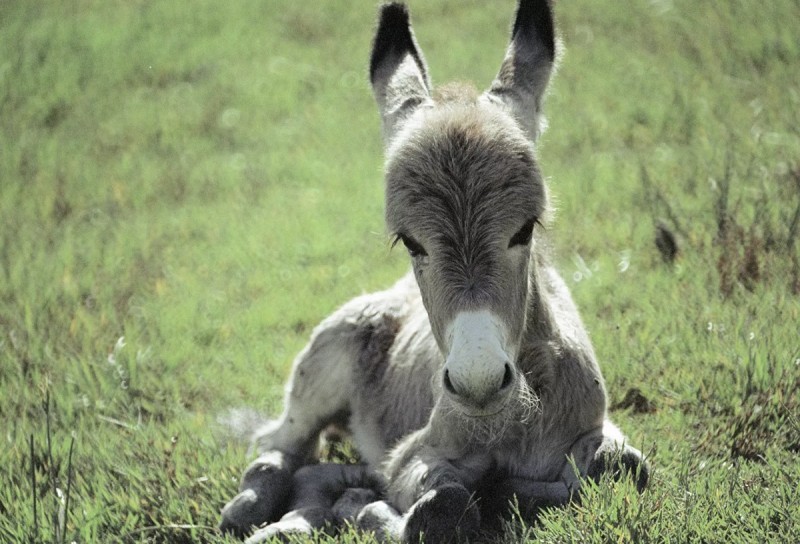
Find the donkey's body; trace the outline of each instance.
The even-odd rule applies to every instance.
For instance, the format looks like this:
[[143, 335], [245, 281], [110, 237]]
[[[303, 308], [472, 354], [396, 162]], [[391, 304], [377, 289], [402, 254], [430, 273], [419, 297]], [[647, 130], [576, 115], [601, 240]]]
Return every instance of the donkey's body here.
[[[260, 430], [254, 442], [261, 455], [245, 473], [241, 492], [223, 511], [223, 527], [242, 532], [291, 511], [283, 520], [264, 529], [261, 536], [322, 525], [342, 517], [354, 517], [360, 525], [413, 541], [423, 532], [430, 543], [479, 529], [482, 504], [516, 495], [523, 507], [566, 503], [584, 475], [597, 476], [616, 454], [628, 465], [638, 464], [642, 455], [624, 444], [622, 434], [607, 420], [604, 384], [589, 340], [565, 284], [548, 261], [544, 234], [533, 226], [547, 220], [547, 190], [537, 166], [532, 145], [538, 134], [540, 104], [555, 59], [555, 40], [548, 2], [521, 0], [510, 47], [497, 79], [486, 94], [452, 86], [433, 98], [424, 62], [411, 32], [404, 6], [384, 5], [373, 51], [370, 74], [382, 117], [387, 150], [386, 185], [386, 223], [410, 253], [414, 271], [388, 290], [352, 300], [317, 327], [308, 346], [298, 356], [287, 388], [283, 415]], [[346, 424], [367, 467], [314, 466], [319, 433], [331, 423]], [[363, 507], [351, 494], [339, 500], [345, 488], [379, 488], [382, 500]], [[377, 497], [364, 491], [362, 503]]]

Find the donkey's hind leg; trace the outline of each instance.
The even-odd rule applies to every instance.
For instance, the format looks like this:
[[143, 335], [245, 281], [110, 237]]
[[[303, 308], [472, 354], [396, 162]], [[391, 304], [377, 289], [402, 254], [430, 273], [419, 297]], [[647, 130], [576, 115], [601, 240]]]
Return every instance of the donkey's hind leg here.
[[302, 467], [296, 471], [293, 477], [292, 497], [288, 511], [281, 519], [258, 530], [247, 540], [246, 544], [259, 544], [276, 538], [287, 539], [294, 535], [303, 535], [310, 536], [316, 531], [333, 533], [346, 522], [353, 522], [364, 505], [376, 500], [383, 489], [383, 482], [380, 476], [364, 465], [316, 464]]
[[353, 367], [363, 343], [362, 337], [367, 319], [365, 302], [355, 299], [320, 324], [315, 330], [309, 343], [295, 359], [291, 376], [285, 388], [284, 409], [279, 418], [266, 424], [254, 434], [253, 447], [260, 455], [245, 471], [241, 480], [239, 494], [226, 504], [222, 511], [221, 530], [242, 536], [266, 522], [274, 521], [286, 511], [292, 486], [292, 475], [301, 466], [315, 459], [320, 433], [328, 424], [340, 421], [347, 416], [354, 391]]

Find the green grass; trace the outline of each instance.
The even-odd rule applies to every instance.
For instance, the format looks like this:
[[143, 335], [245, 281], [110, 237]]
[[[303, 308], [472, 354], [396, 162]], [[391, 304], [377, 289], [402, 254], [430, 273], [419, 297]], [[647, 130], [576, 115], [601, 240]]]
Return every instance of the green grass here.
[[[248, 460], [244, 445], [227, 441], [215, 421], [231, 407], [277, 412], [290, 363], [317, 321], [352, 296], [388, 285], [408, 267], [402, 252], [390, 252], [383, 228], [380, 126], [365, 78], [374, 2], [88, 2], [0, 2], [0, 414], [4, 443], [0, 451], [0, 542], [225, 542], [213, 529]], [[550, 512], [534, 527], [511, 526], [503, 541], [531, 538], [546, 542], [800, 542], [800, 333], [800, 51], [798, 2], [605, 1], [556, 4], [566, 53], [546, 106], [551, 126], [538, 151], [559, 210], [552, 232], [561, 269], [573, 289], [604, 369], [615, 421], [652, 460], [652, 485], [641, 497], [626, 483], [592, 486], [581, 504]], [[488, 86], [504, 49], [514, 2], [411, 1], [417, 32], [436, 82], [467, 78]], [[674, 264], [664, 264], [653, 241], [659, 221], [676, 234], [681, 250]]]

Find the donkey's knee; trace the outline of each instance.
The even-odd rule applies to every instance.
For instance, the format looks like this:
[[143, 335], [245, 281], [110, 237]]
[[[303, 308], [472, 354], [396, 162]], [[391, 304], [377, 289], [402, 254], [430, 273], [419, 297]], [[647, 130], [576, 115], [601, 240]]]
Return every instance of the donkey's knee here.
[[319, 441], [320, 432], [331, 423], [346, 423], [354, 393], [353, 366], [359, 355], [358, 325], [346, 320], [348, 314], [340, 311], [324, 321], [315, 329], [309, 342], [295, 359], [290, 377], [284, 388], [284, 410], [277, 420], [269, 422], [257, 431], [253, 438], [253, 448], [258, 452], [277, 450], [299, 457], [304, 463], [313, 462]]
[[223, 507], [220, 528], [223, 532], [243, 536], [264, 523], [277, 520], [286, 511], [293, 487], [293, 473], [302, 463], [307, 461], [312, 449], [311, 442], [317, 440], [316, 434], [302, 425], [295, 425], [290, 416], [285, 413], [280, 420], [268, 422], [254, 434], [251, 450], [255, 450], [260, 454], [243, 473], [239, 488], [239, 493]]

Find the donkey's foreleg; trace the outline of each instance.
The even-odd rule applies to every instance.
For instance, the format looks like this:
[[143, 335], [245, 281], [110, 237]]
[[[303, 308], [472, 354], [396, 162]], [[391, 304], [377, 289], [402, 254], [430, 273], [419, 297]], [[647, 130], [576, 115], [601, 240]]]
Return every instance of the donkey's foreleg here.
[[579, 491], [582, 479], [587, 478], [597, 481], [605, 474], [609, 474], [613, 479], [617, 480], [625, 476], [633, 477], [639, 491], [643, 491], [649, 478], [649, 470], [648, 465], [641, 452], [627, 444], [625, 437], [621, 432], [609, 419], [605, 419], [602, 427], [592, 430], [579, 437], [572, 446], [565, 466], [561, 474], [561, 480], [572, 491]]
[[379, 542], [393, 542], [437, 544], [456, 542], [475, 534], [479, 530], [481, 518], [472, 495], [465, 486], [454, 481], [431, 489], [421, 496], [406, 513], [402, 514], [386, 501], [377, 501], [366, 505], [360, 512], [356, 519], [356, 525], [360, 530], [373, 532]]
[[241, 536], [264, 523], [278, 519], [286, 510], [293, 482], [292, 475], [299, 467], [315, 459], [320, 431], [330, 423], [342, 418], [349, 411], [349, 403], [354, 393], [354, 381], [352, 377], [352, 364], [357, 360], [360, 347], [358, 323], [351, 319], [347, 306], [322, 323], [313, 333], [311, 341], [295, 360], [291, 377], [286, 386], [283, 414], [276, 420], [268, 423], [255, 433], [253, 445], [260, 455], [244, 472], [240, 485], [240, 492], [222, 510], [221, 530]]
[[522, 519], [531, 523], [535, 521], [542, 508], [549, 507], [555, 507], [567, 504], [573, 496], [573, 491], [568, 485], [561, 481], [549, 482], [538, 481], [522, 477], [510, 477], [494, 470], [491, 475], [486, 478], [476, 494], [478, 498], [482, 522], [482, 528], [490, 530], [500, 530], [502, 520], [511, 519], [512, 515], [519, 515]]
[[605, 474], [610, 474], [615, 480], [627, 475], [635, 478], [637, 489], [641, 492], [647, 484], [649, 473], [648, 465], [640, 451], [626, 444], [624, 436], [614, 424], [605, 419], [603, 427], [591, 431], [581, 436], [572, 446], [558, 481], [547, 482], [537, 481], [522, 477], [495, 475], [486, 479], [478, 492], [481, 502], [481, 513], [486, 525], [496, 524], [500, 519], [508, 517], [510, 505], [514, 505], [522, 518], [530, 522], [534, 521], [543, 508], [564, 505], [574, 499], [578, 499], [582, 480], [587, 477], [597, 481]]
[[596, 481], [604, 474], [608, 473], [615, 479], [619, 479], [624, 476], [631, 476], [635, 478], [638, 491], [642, 491], [646, 485], [649, 477], [649, 470], [648, 465], [640, 451], [630, 446], [621, 432], [610, 420], [605, 419], [602, 427], [593, 430], [579, 437], [572, 446], [568, 457], [568, 461], [561, 474], [561, 480], [573, 490], [577, 491], [582, 478], [588, 477]]
[[615, 481], [625, 476], [633, 478], [638, 491], [642, 492], [648, 484], [650, 471], [648, 463], [641, 451], [629, 445], [621, 431], [607, 418], [604, 423], [602, 438], [594, 452], [588, 465], [586, 476], [597, 482], [605, 474], [609, 474]]
[[[387, 516], [387, 533], [400, 536], [403, 542], [416, 543], [423, 539], [428, 544], [435, 544], [459, 541], [477, 532], [480, 527], [480, 515], [471, 490], [492, 464], [491, 457], [482, 454], [464, 455], [446, 448], [429, 446], [429, 442], [437, 443], [426, 428], [407, 438], [393, 453], [393, 458], [388, 465], [388, 482], [387, 497], [389, 503], [404, 514], [398, 523]], [[391, 514], [390, 510], [384, 508], [378, 513]]]
[[476, 534], [480, 528], [480, 514], [472, 493], [458, 481], [438, 486], [425, 493], [404, 516], [402, 522], [402, 542], [413, 543], [441, 544], [459, 542]]

